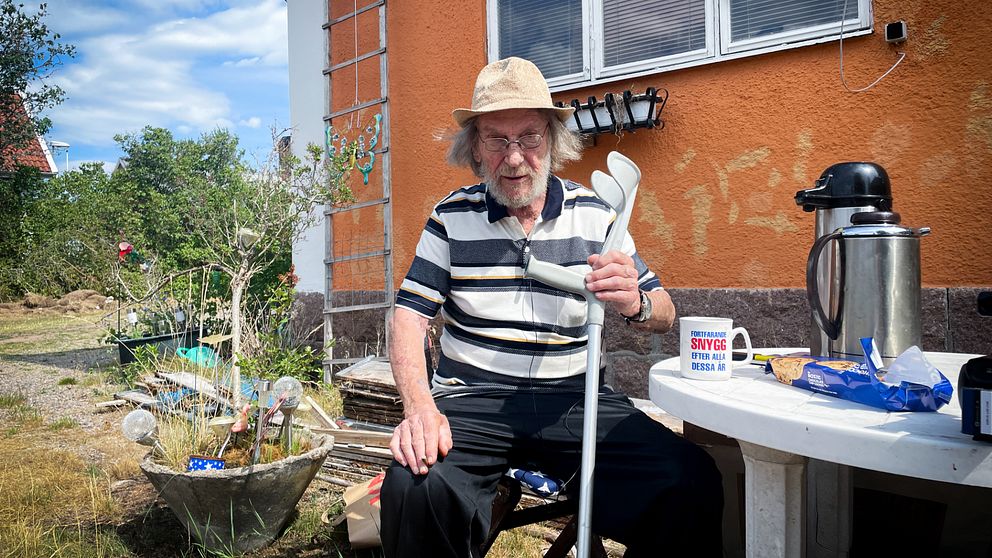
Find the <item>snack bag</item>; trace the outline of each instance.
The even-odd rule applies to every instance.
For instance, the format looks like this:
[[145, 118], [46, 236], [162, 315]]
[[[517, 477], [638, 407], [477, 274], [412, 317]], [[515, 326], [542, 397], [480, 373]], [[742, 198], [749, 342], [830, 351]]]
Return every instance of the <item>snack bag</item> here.
[[920, 350], [915, 345], [898, 357], [888, 370], [883, 369], [881, 358], [872, 338], [862, 338], [861, 342], [865, 357], [865, 363], [821, 357], [808, 356], [771, 358], [766, 364], [765, 373], [774, 373], [779, 382], [809, 390], [891, 411], [935, 411], [950, 401], [953, 390], [951, 383], [942, 373], [927, 362]]

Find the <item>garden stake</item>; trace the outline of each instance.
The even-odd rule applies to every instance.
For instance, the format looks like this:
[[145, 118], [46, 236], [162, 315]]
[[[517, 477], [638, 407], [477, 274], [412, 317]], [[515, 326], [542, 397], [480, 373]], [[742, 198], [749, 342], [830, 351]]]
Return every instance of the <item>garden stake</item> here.
[[232, 435], [232, 431], [229, 431], [217, 454], [217, 458], [221, 458], [225, 449], [227, 445], [231, 439]]
[[231, 437], [231, 429], [235, 421], [234, 417], [228, 416], [214, 417], [208, 424], [218, 438], [223, 438], [224, 440], [216, 457], [220, 459]]
[[[286, 399], [287, 395], [283, 392], [277, 399], [273, 407], [269, 409], [256, 426], [257, 426], [259, 432], [263, 432], [265, 427]], [[252, 447], [252, 465], [255, 465], [259, 461], [262, 436], [258, 436], [255, 443]]]
[[255, 463], [258, 461], [261, 444], [263, 418], [265, 415], [265, 410], [269, 401], [271, 386], [271, 382], [267, 380], [259, 380], [256, 386], [258, 397], [258, 410], [256, 424], [256, 435], [255, 450], [252, 457], [252, 462]]
[[[529, 249], [525, 248], [525, 275], [566, 291], [582, 295], [587, 303], [587, 362], [585, 378], [585, 387], [577, 542], [577, 558], [588, 558], [591, 539], [592, 485], [595, 462], [599, 383], [599, 368], [604, 317], [604, 304], [585, 288], [585, 275], [561, 266], [541, 261], [529, 255]], [[640, 178], [640, 171], [632, 161], [618, 152], [610, 152], [606, 161], [611, 175], [595, 170], [592, 175], [592, 187], [595, 193], [615, 211], [617, 216], [600, 252], [604, 254], [611, 250], [619, 250], [622, 245]]]

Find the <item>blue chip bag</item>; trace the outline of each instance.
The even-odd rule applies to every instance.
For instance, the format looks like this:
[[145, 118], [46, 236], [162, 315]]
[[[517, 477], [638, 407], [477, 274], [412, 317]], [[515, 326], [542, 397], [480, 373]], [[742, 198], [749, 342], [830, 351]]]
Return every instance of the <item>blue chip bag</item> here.
[[936, 411], [951, 400], [953, 388], [950, 382], [942, 373], [927, 362], [918, 348], [914, 347], [901, 354], [887, 371], [882, 369], [880, 356], [872, 338], [861, 338], [866, 361], [862, 363], [825, 357], [803, 356], [775, 357], [766, 362], [765, 372], [774, 374], [781, 383], [891, 411]]

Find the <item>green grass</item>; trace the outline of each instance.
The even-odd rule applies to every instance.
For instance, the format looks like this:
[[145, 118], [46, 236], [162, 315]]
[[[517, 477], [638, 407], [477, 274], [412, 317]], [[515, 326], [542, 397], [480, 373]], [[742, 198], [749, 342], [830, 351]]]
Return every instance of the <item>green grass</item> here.
[[80, 322], [89, 323], [79, 316], [53, 313], [31, 313], [29, 314], [6, 314], [0, 322], [0, 340], [10, 338], [61, 330], [79, 325]]
[[58, 380], [57, 385], [61, 386], [70, 385], [75, 385], [78, 383], [76, 379], [72, 377], [64, 377]]
[[0, 409], [9, 409], [23, 405], [26, 401], [25, 395], [21, 393], [8, 393], [0, 393]]
[[26, 396], [22, 393], [0, 393], [0, 409], [4, 409], [8, 410], [6, 423], [11, 427], [22, 426], [40, 426], [42, 422], [42, 417], [39, 411], [28, 404]]
[[54, 431], [58, 431], [62, 430], [75, 428], [80, 425], [73, 419], [68, 417], [62, 417], [48, 424], [48, 429]]
[[35, 341], [24, 341], [4, 340], [0, 342], [0, 355], [13, 355], [36, 354], [44, 351], [44, 346]]
[[40, 426], [43, 422], [43, 418], [40, 412], [36, 409], [28, 405], [21, 405], [11, 409], [11, 422], [21, 426], [30, 427], [35, 427]]
[[98, 313], [77, 315], [73, 314], [43, 313], [19, 314], [5, 313], [0, 320], [0, 355], [21, 354], [42, 354], [74, 349], [100, 347], [99, 339], [105, 329], [98, 323], [104, 314]]

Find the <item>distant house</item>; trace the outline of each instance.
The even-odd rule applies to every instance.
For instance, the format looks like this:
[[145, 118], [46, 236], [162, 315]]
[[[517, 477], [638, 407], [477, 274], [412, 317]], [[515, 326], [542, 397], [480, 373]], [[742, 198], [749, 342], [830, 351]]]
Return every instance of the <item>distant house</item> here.
[[[38, 135], [24, 145], [17, 148], [7, 148], [0, 158], [0, 177], [11, 174], [20, 166], [32, 167], [38, 169], [43, 176], [54, 176], [58, 171], [50, 150], [44, 138]], [[20, 96], [15, 94], [14, 99], [10, 101], [14, 108], [14, 118], [21, 119], [28, 119], [28, 113]], [[6, 124], [0, 120], [0, 130]]]

